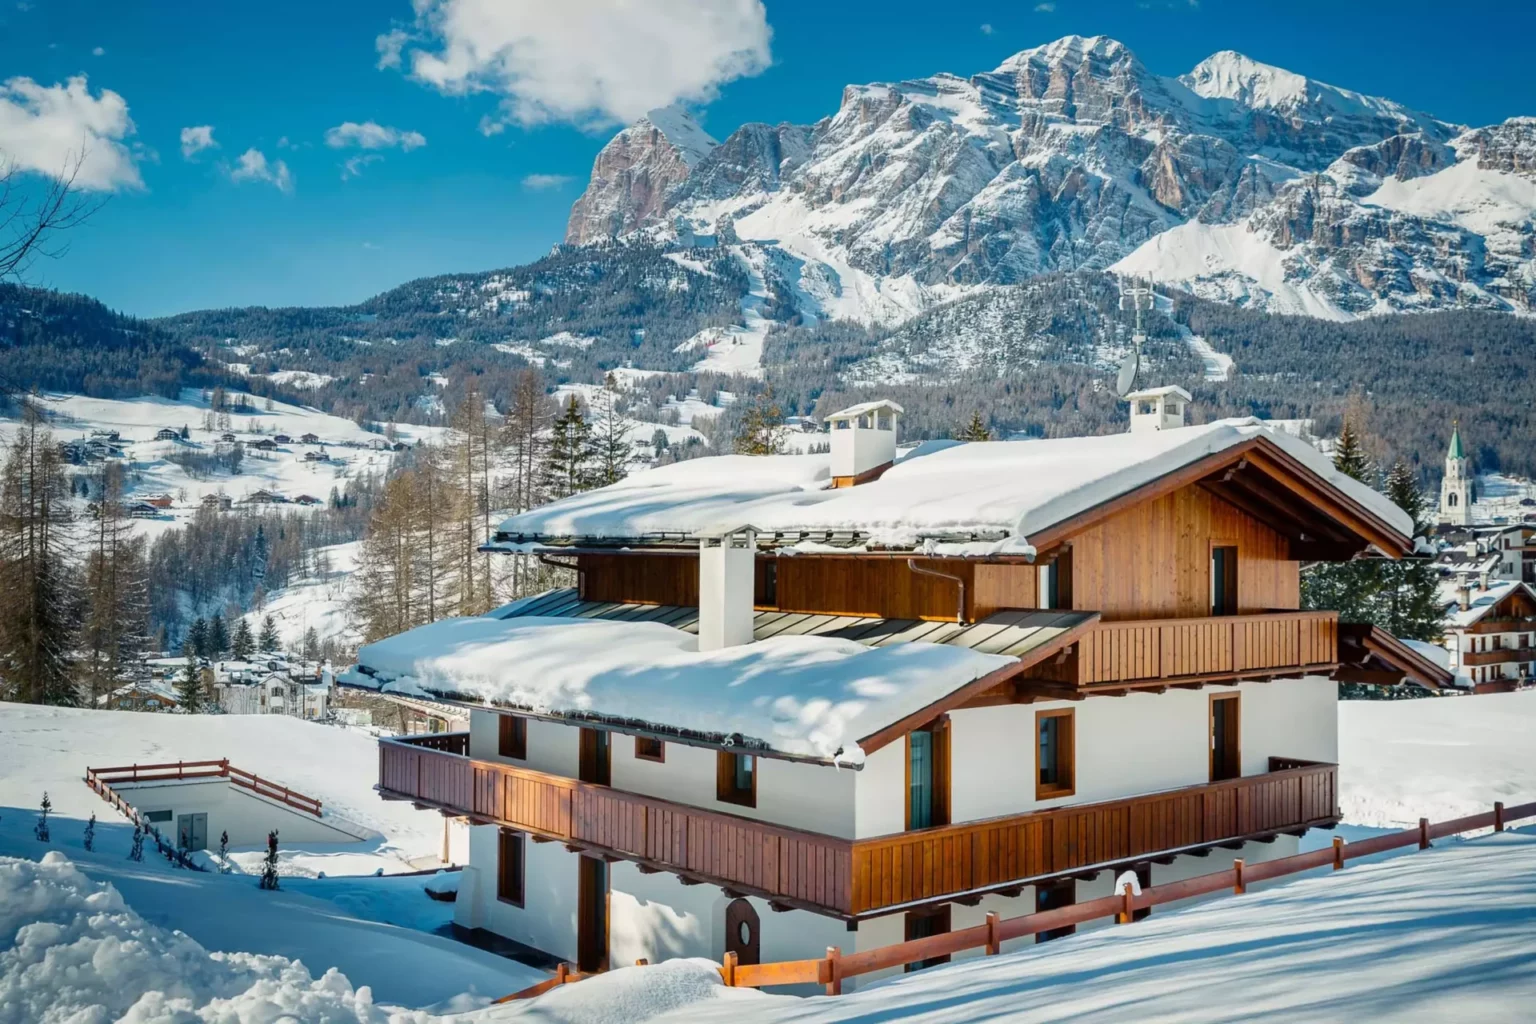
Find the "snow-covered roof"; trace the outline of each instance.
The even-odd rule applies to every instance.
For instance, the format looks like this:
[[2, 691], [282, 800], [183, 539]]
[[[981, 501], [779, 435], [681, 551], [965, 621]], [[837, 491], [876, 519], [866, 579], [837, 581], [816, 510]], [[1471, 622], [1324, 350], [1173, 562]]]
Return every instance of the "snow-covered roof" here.
[[824, 418], [829, 422], [854, 419], [867, 413], [883, 410], [891, 411], [897, 414], [905, 414], [902, 406], [891, 400], [884, 399], [857, 404], [830, 414]]
[[1532, 599], [1536, 601], [1536, 590], [1523, 582], [1509, 581], [1491, 586], [1486, 591], [1471, 598], [1468, 608], [1464, 610], [1457, 608], [1447, 615], [1446, 622], [1454, 628], [1463, 628], [1471, 626], [1487, 615], [1517, 589], [1523, 589]]
[[1140, 390], [1129, 393], [1124, 397], [1129, 401], [1168, 396], [1177, 396], [1188, 402], [1192, 401], [1192, 397], [1189, 392], [1177, 385], [1169, 385], [1160, 387]]
[[852, 641], [812, 636], [786, 636], [700, 653], [695, 635], [660, 623], [533, 616], [504, 619], [473, 617], [443, 619], [360, 648], [357, 667], [340, 676], [342, 682], [398, 694], [447, 697], [523, 709], [535, 714], [603, 720], [793, 756], [859, 764], [864, 755], [857, 742], [996, 670], [1018, 663], [1015, 658], [936, 644], [914, 643], [872, 648]]
[[[1256, 419], [1239, 419], [1141, 434], [986, 442], [928, 442], [905, 454], [881, 478], [853, 488], [830, 488], [829, 455], [706, 457], [632, 475], [622, 481], [510, 517], [500, 525], [496, 545], [508, 549], [551, 540], [613, 542], [692, 537], [748, 523], [769, 534], [859, 534], [854, 543], [869, 547], [922, 548], [938, 555], [1032, 555], [1031, 536], [1205, 458], [1262, 437], [1407, 539], [1413, 535], [1413, 520], [1386, 497], [1337, 471], [1330, 460], [1311, 446]], [[813, 536], [785, 545], [804, 551], [817, 550]]]

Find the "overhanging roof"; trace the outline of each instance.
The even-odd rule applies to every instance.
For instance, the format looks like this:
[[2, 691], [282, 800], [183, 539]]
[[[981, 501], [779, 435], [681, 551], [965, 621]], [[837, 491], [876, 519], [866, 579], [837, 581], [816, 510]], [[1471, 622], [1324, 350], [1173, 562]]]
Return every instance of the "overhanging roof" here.
[[1389, 685], [1411, 682], [1430, 690], [1438, 690], [1452, 685], [1454, 677], [1448, 668], [1438, 664], [1381, 628], [1370, 624], [1339, 623], [1339, 646], [1341, 665], [1334, 677], [1342, 681]]

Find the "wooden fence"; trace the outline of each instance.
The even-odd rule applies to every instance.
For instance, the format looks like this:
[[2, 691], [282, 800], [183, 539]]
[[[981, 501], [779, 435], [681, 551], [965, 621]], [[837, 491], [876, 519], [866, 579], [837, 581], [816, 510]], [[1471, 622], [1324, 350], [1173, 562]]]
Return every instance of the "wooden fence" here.
[[[822, 984], [828, 995], [839, 995], [843, 980], [975, 949], [997, 956], [1006, 941], [1110, 917], [1123, 924], [1132, 922], [1137, 911], [1189, 898], [1223, 892], [1241, 895], [1249, 884], [1328, 866], [1341, 870], [1347, 861], [1405, 847], [1428, 848], [1434, 839], [1487, 828], [1502, 831], [1510, 821], [1536, 817], [1536, 802], [1510, 807], [1495, 802], [1491, 811], [1433, 824], [1422, 818], [1416, 827], [1348, 844], [1336, 835], [1330, 847], [1250, 865], [1238, 858], [1230, 869], [1145, 888], [1137, 895], [1128, 888], [1117, 894], [1061, 908], [1004, 919], [990, 911], [981, 925], [845, 955], [834, 946], [821, 958], [753, 965], [739, 964], [734, 953], [726, 953], [719, 971], [726, 986], [755, 987]], [[553, 978], [496, 1001], [505, 1002], [538, 996], [559, 985], [589, 978], [561, 964]]]
[[124, 807], [131, 807], [112, 787], [114, 783], [146, 783], [204, 778], [227, 778], [231, 783], [300, 811], [322, 817], [322, 804], [320, 800], [302, 794], [231, 765], [227, 759], [213, 761], [197, 761], [109, 767], [87, 769], [86, 782], [92, 789], [134, 821], [138, 821], [137, 812], [130, 813]]

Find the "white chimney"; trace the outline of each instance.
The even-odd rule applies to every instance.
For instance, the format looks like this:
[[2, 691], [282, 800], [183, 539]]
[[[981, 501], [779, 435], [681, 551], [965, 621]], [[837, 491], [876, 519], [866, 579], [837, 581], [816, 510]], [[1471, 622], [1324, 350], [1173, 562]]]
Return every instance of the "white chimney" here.
[[904, 413], [902, 407], [893, 401], [881, 400], [854, 406], [829, 415], [830, 434], [831, 474], [834, 487], [852, 486], [874, 478], [895, 459], [899, 417]]
[[699, 595], [698, 650], [707, 651], [751, 643], [754, 631], [755, 543], [756, 531], [748, 526], [713, 536], [701, 536], [699, 542]]
[[1126, 398], [1130, 405], [1130, 432], [1137, 433], [1179, 428], [1184, 426], [1187, 407], [1192, 400], [1191, 395], [1181, 387], [1174, 385], [1128, 393]]

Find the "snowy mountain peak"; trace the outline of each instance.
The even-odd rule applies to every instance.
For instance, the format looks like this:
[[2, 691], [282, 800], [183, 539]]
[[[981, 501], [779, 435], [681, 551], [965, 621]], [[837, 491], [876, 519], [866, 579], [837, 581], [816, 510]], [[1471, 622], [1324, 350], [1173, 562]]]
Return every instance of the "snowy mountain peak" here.
[[691, 113], [681, 107], [674, 105], [651, 110], [632, 127], [643, 131], [647, 126], [660, 132], [665, 139], [678, 149], [683, 159], [690, 167], [696, 165], [719, 143], [703, 129]]
[[1223, 50], [1205, 59], [1180, 80], [1194, 92], [1205, 98], [1230, 99], [1248, 107], [1263, 108], [1288, 108], [1307, 102], [1310, 83], [1306, 77], [1250, 58], [1236, 51]]
[[1006, 59], [995, 71], [1001, 74], [1011, 74], [1031, 65], [1080, 64], [1091, 59], [1113, 62], [1126, 58], [1135, 59], [1130, 50], [1118, 41], [1106, 36], [1099, 35], [1088, 37], [1070, 35], [1043, 45], [1023, 50]]

